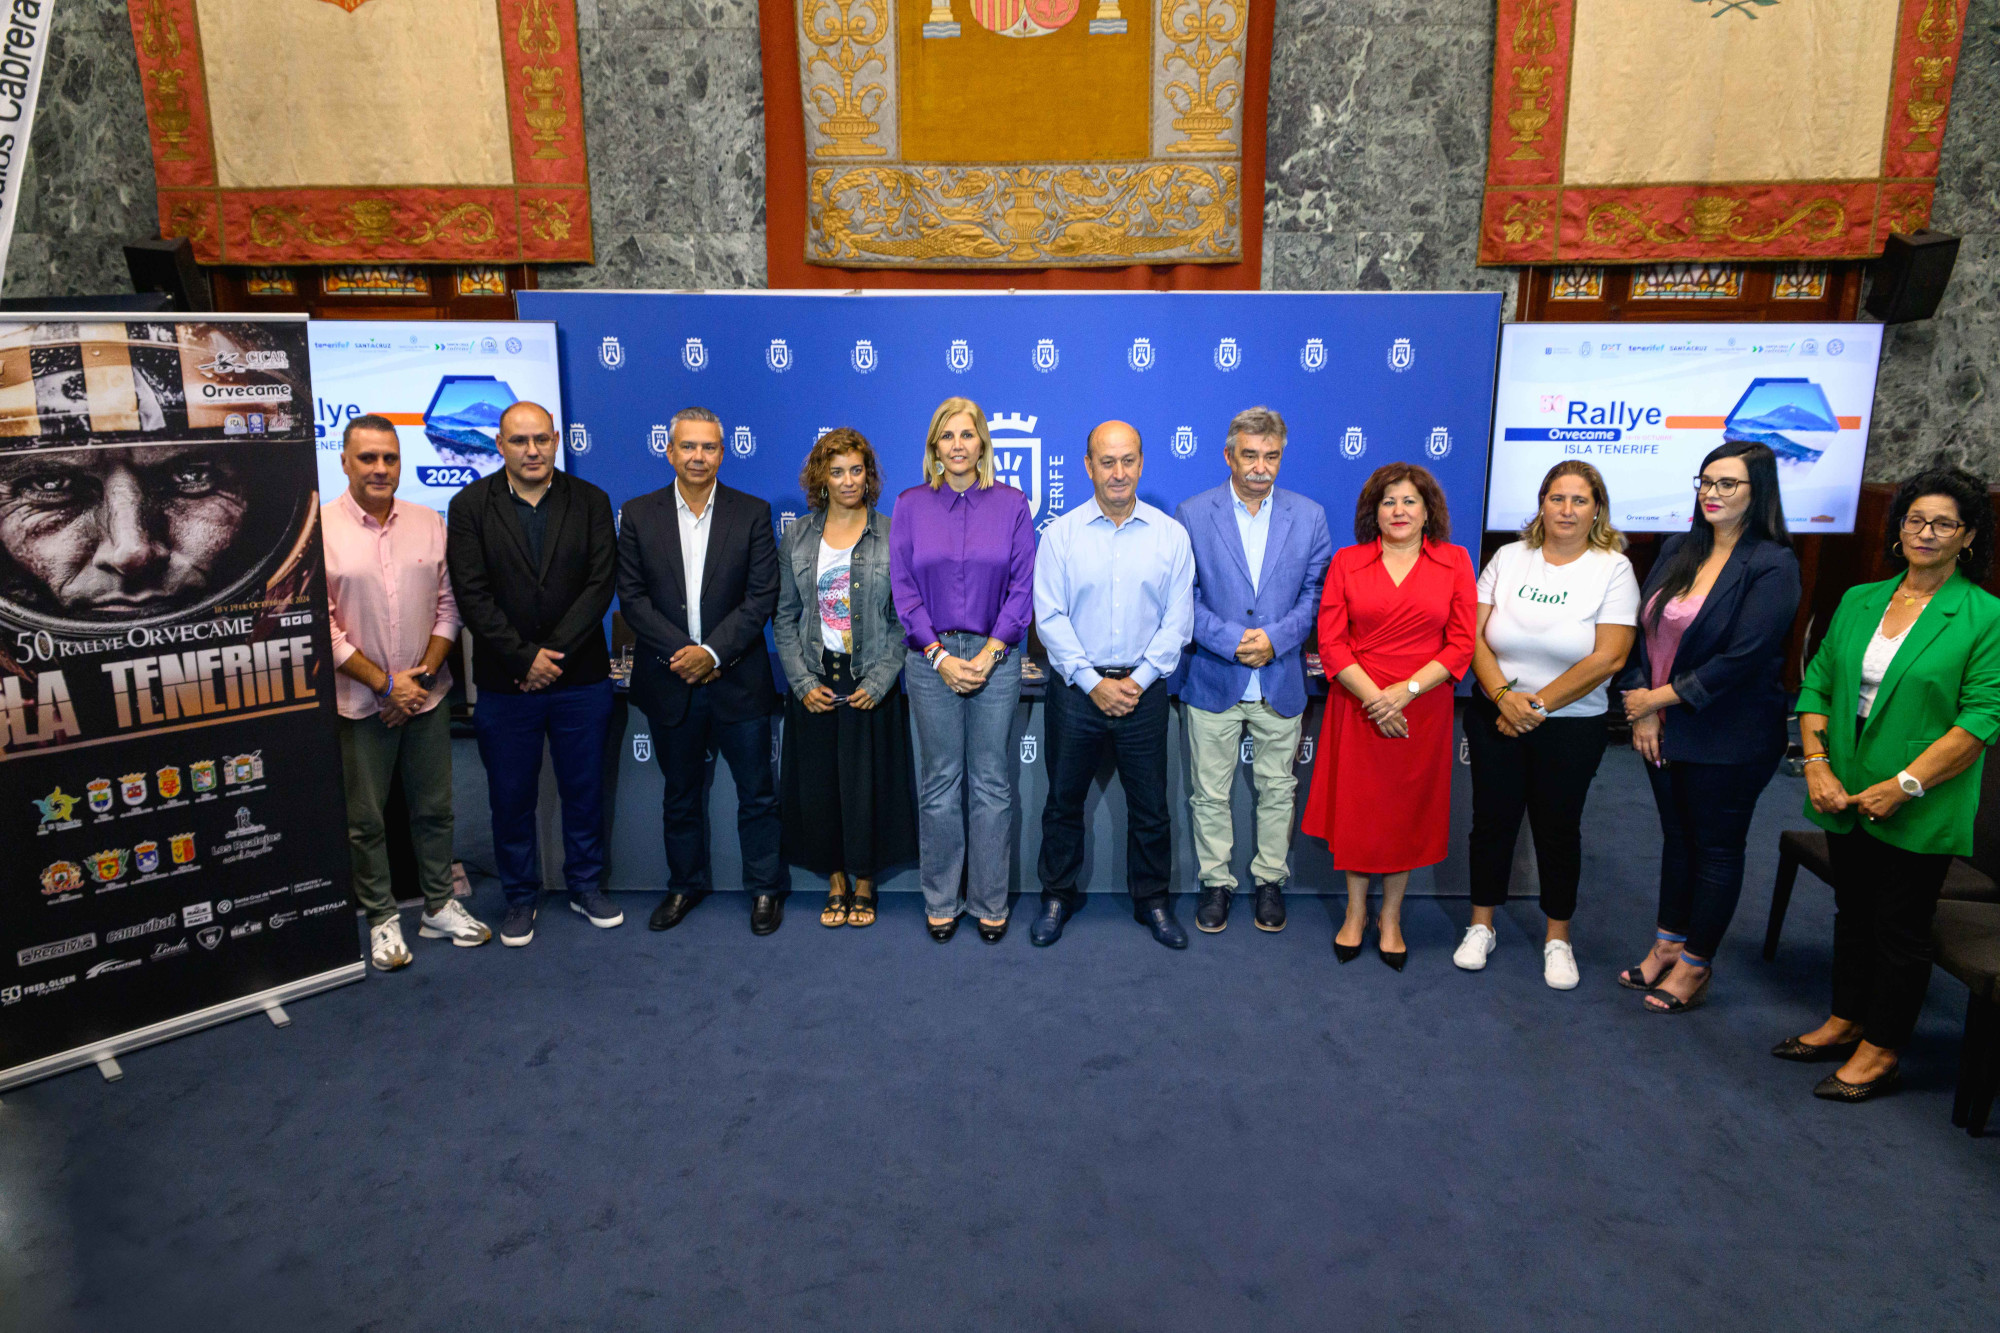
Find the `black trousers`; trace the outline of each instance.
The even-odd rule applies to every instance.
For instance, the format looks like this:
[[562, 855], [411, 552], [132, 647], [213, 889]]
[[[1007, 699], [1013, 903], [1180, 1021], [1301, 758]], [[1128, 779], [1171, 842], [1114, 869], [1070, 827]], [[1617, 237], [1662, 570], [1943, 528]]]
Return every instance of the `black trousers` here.
[[1947, 854], [1924, 854], [1898, 849], [1859, 831], [1829, 835], [1836, 908], [1832, 978], [1832, 1012], [1835, 1017], [1863, 1024], [1863, 1037], [1873, 1045], [1897, 1051], [1910, 1039], [1925, 996], [1934, 960], [1932, 925], [1941, 887], [1953, 859]]
[[1673, 761], [1661, 769], [1646, 765], [1663, 833], [1658, 923], [1667, 932], [1686, 936], [1685, 951], [1703, 960], [1712, 959], [1734, 915], [1742, 887], [1746, 839], [1758, 798], [1776, 771], [1779, 755], [1768, 760], [1742, 764], [1710, 764]]
[[1471, 767], [1473, 814], [1469, 841], [1471, 898], [1475, 906], [1496, 907], [1506, 902], [1516, 842], [1524, 812], [1530, 824], [1539, 873], [1541, 909], [1551, 921], [1567, 922], [1574, 914], [1581, 868], [1580, 822], [1588, 792], [1607, 745], [1606, 716], [1550, 718], [1521, 737], [1508, 737], [1498, 730], [1499, 707], [1482, 694], [1474, 692], [1463, 715]]
[[1084, 859], [1085, 801], [1106, 745], [1113, 751], [1127, 809], [1127, 878], [1135, 910], [1166, 901], [1171, 871], [1171, 830], [1168, 806], [1168, 694], [1163, 680], [1149, 686], [1130, 715], [1110, 718], [1082, 690], [1051, 679], [1045, 701], [1049, 790], [1043, 813], [1039, 871], [1044, 901], [1059, 900], [1074, 910], [1082, 899], [1075, 885]]
[[711, 745], [728, 765], [737, 791], [737, 821], [745, 890], [754, 894], [778, 893], [788, 887], [788, 877], [780, 857], [780, 818], [772, 766], [773, 732], [768, 715], [729, 723], [715, 719], [707, 688], [695, 688], [682, 721], [671, 727], [654, 726], [654, 749], [664, 777], [663, 822], [670, 891], [697, 894], [712, 888], [707, 815], [707, 755]]

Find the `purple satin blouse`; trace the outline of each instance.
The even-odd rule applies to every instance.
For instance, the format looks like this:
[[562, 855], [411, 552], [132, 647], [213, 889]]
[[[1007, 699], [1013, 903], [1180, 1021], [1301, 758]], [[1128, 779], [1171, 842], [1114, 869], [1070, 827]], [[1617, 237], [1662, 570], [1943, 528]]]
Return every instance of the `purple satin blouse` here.
[[1014, 647], [1021, 644], [1033, 614], [1034, 530], [1025, 495], [1018, 489], [1001, 484], [956, 493], [946, 482], [936, 487], [917, 485], [897, 496], [890, 525], [891, 581], [897, 612], [906, 630], [906, 644], [920, 652], [949, 630], [980, 632]]

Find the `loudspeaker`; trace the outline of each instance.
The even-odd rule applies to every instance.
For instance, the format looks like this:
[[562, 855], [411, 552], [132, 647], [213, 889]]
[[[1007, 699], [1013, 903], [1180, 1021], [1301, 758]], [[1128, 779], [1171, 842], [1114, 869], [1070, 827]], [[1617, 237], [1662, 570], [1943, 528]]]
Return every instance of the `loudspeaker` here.
[[208, 281], [194, 260], [191, 243], [185, 238], [143, 240], [123, 246], [134, 291], [139, 293], [156, 292], [167, 293], [172, 299], [171, 310], [204, 313], [213, 309]]
[[1889, 324], [1929, 319], [1935, 312], [1954, 265], [1961, 238], [1937, 232], [1921, 231], [1910, 235], [1894, 234], [1887, 239], [1883, 255], [1874, 267], [1872, 285], [1866, 305], [1867, 312]]

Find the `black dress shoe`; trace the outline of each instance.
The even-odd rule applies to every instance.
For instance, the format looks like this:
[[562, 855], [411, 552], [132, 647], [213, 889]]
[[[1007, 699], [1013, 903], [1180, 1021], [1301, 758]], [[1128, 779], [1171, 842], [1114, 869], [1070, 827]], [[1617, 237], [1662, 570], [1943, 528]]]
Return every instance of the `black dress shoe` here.
[[1257, 883], [1254, 923], [1261, 931], [1278, 932], [1284, 930], [1287, 920], [1282, 883], [1273, 884]]
[[1775, 1045], [1770, 1052], [1774, 1057], [1792, 1061], [1810, 1063], [1837, 1061], [1844, 1063], [1858, 1047], [1859, 1040], [1828, 1044], [1812, 1044], [1804, 1042], [1800, 1037], [1792, 1037]]
[[1043, 903], [1040, 913], [1030, 929], [1031, 943], [1037, 947], [1046, 947], [1061, 939], [1065, 924], [1070, 915], [1070, 909], [1059, 900], [1050, 900]]
[[1900, 1067], [1898, 1064], [1873, 1080], [1861, 1083], [1850, 1083], [1841, 1079], [1837, 1073], [1829, 1075], [1813, 1088], [1813, 1094], [1820, 1098], [1845, 1102], [1861, 1102], [1889, 1092], [1900, 1083]]
[[782, 896], [777, 894], [759, 894], [754, 897], [751, 921], [751, 928], [754, 935], [765, 936], [774, 933], [782, 924]]
[[649, 920], [649, 930], [662, 931], [671, 929], [678, 925], [698, 901], [697, 895], [672, 891], [656, 907]]
[[977, 922], [977, 930], [982, 940], [990, 945], [1000, 942], [1006, 935], [1009, 923], [1009, 919], [1003, 919], [999, 924], [990, 926], [983, 921]]
[[927, 921], [927, 928], [931, 937], [939, 943], [947, 942], [952, 939], [959, 925], [960, 919], [957, 915], [943, 924]]
[[1188, 938], [1184, 930], [1173, 916], [1167, 905], [1159, 904], [1142, 908], [1137, 914], [1138, 919], [1148, 927], [1154, 939], [1165, 947], [1178, 950], [1188, 947]]
[[1219, 933], [1225, 929], [1232, 898], [1231, 890], [1223, 886], [1203, 885], [1200, 891], [1200, 900], [1196, 915], [1196, 927], [1205, 933]]

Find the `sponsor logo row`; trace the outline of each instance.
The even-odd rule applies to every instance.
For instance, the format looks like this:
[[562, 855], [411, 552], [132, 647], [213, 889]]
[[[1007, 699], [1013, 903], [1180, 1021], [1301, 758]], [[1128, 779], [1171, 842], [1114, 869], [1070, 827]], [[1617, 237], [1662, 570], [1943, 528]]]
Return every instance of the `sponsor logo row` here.
[[[195, 869], [198, 853], [194, 832], [183, 832], [167, 836], [164, 859], [161, 842], [147, 838], [130, 847], [116, 847], [100, 850], [87, 857], [88, 877], [103, 892], [145, 882], [147, 878], [160, 875], [164, 866], [171, 863], [174, 875]], [[270, 849], [283, 835], [267, 833], [265, 825], [254, 822], [247, 806], [237, 808], [233, 826], [210, 851], [225, 854], [225, 862], [234, 862]], [[86, 885], [86, 866], [64, 858], [47, 864], [40, 873], [41, 892], [50, 903], [74, 901]]]
[[189, 762], [184, 783], [182, 765], [164, 765], [151, 773], [133, 772], [116, 778], [98, 777], [86, 781], [83, 797], [67, 793], [59, 783], [47, 796], [33, 799], [39, 816], [38, 833], [46, 834], [79, 827], [83, 821], [75, 817], [77, 805], [84, 804], [95, 816], [109, 816], [120, 802], [131, 813], [146, 809], [156, 792], [162, 808], [185, 803], [181, 798], [190, 791], [199, 799], [222, 788], [248, 786], [263, 781], [265, 774], [261, 750], [217, 759], [205, 759]]
[[[1245, 350], [1237, 338], [1224, 336], [1213, 347], [1210, 358], [1218, 372], [1231, 373], [1244, 363]], [[848, 353], [849, 366], [858, 374], [871, 374], [882, 365], [882, 354], [871, 339], [857, 339]], [[952, 339], [947, 344], [942, 358], [947, 369], [958, 374], [970, 372], [975, 362], [975, 352], [970, 339]], [[1029, 353], [1030, 365], [1039, 372], [1051, 373], [1061, 365], [1061, 353], [1055, 338], [1038, 338]], [[796, 364], [796, 354], [786, 338], [773, 338], [765, 348], [764, 363], [772, 373], [784, 374]], [[1131, 370], [1142, 374], [1157, 364], [1157, 351], [1150, 337], [1135, 337], [1126, 352], [1125, 361]], [[681, 361], [688, 371], [699, 373], [707, 369], [713, 358], [702, 337], [687, 337], [681, 346]], [[1328, 352], [1324, 338], [1308, 338], [1297, 353], [1300, 367], [1308, 373], [1317, 373], [1328, 365]], [[1408, 338], [1393, 338], [1384, 355], [1389, 368], [1397, 374], [1411, 369], [1415, 359], [1414, 343]], [[599, 362], [608, 370], [617, 371], [627, 363], [626, 352], [618, 336], [604, 336], [598, 348]]]
[[[93, 931], [17, 950], [16, 965], [24, 969], [137, 943], [138, 955], [126, 951], [93, 964], [80, 975], [84, 981], [190, 953], [195, 947], [213, 953], [227, 940], [241, 940], [279, 931], [300, 921], [352, 910], [345, 898], [320, 902], [309, 907], [275, 910], [262, 917], [240, 917], [230, 922], [227, 914], [249, 900], [193, 903], [140, 922], [100, 933]], [[26, 997], [55, 993], [79, 979], [77, 975], [0, 987], [0, 1001], [10, 1005]], [[149, 937], [181, 932], [176, 938], [154, 940]], [[287, 891], [256, 895], [260, 902]], [[325, 888], [324, 880], [313, 882], [313, 888]]]

